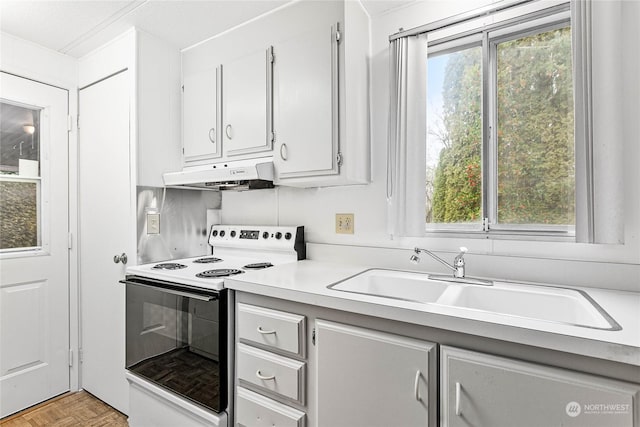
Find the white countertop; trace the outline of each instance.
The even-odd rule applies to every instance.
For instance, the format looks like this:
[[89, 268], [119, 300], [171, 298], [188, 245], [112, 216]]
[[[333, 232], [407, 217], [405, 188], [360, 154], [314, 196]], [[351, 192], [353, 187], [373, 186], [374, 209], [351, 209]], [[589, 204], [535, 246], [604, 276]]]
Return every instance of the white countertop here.
[[610, 331], [489, 313], [472, 310], [461, 310], [449, 307], [345, 292], [326, 288], [330, 285], [365, 271], [371, 267], [306, 260], [248, 273], [225, 280], [225, 287], [236, 290], [313, 305], [479, 336], [528, 345], [640, 366], [640, 293], [574, 287], [587, 292], [623, 329], [619, 331]]

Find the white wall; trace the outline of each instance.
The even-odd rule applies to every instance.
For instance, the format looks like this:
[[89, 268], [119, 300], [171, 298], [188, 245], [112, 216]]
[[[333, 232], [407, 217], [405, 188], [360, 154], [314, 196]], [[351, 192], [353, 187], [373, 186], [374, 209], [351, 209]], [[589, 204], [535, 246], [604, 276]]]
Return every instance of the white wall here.
[[[5, 33], [0, 33], [0, 70], [30, 79], [69, 90], [69, 115], [77, 117], [77, 96], [78, 64], [76, 59]], [[69, 137], [69, 231], [76, 232], [78, 221], [77, 178], [78, 164], [77, 127], [73, 125]], [[78, 282], [77, 271], [78, 261], [77, 242], [74, 240], [70, 254], [70, 331], [78, 330]], [[70, 390], [78, 390], [79, 366], [77, 361], [71, 369], [70, 382]], [[70, 345], [76, 355], [78, 355], [79, 335], [73, 331], [70, 336]]]
[[[386, 233], [385, 171], [388, 103], [388, 36], [402, 27], [408, 29], [486, 4], [491, 1], [425, 1], [415, 2], [372, 19], [372, 94], [372, 184], [337, 188], [303, 189], [281, 188], [242, 193], [224, 192], [222, 204], [222, 221], [226, 223], [257, 223], [288, 225], [305, 224], [307, 241], [319, 245], [309, 245], [309, 257], [344, 262], [354, 262], [398, 268], [414, 269], [407, 261], [412, 246], [421, 246], [445, 252], [444, 257], [451, 258], [459, 245], [468, 246], [468, 274], [521, 280], [640, 291], [640, 184], [640, 151], [638, 142], [640, 109], [638, 92], [640, 71], [637, 55], [619, 55], [621, 63], [598, 67], [597, 79], [594, 83], [594, 98], [602, 112], [609, 110], [624, 112], [619, 118], [595, 117], [595, 145], [610, 137], [619, 139], [620, 152], [611, 157], [624, 169], [624, 245], [595, 245], [552, 242], [476, 239], [435, 238], [431, 237], [391, 240]], [[624, 40], [623, 51], [638, 52], [639, 31], [635, 24], [640, 18], [640, 2], [618, 2], [595, 2], [594, 55], [604, 55], [611, 49], [603, 41], [610, 32], [621, 32], [615, 36]], [[334, 234], [335, 213], [355, 213], [355, 232], [353, 236]], [[624, 89], [620, 100], [611, 95], [611, 86], [618, 78], [622, 78]], [[438, 264], [425, 260], [422, 269], [442, 271]], [[607, 23], [599, 17], [605, 12], [609, 15]], [[606, 212], [606, 207], [597, 206], [599, 212]]]

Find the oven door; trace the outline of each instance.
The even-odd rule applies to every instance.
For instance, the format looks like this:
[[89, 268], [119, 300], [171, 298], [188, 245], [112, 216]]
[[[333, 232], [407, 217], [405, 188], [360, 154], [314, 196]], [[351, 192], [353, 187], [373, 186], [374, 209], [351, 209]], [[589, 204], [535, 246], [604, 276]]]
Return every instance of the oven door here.
[[132, 373], [156, 384], [178, 395], [216, 412], [225, 411], [227, 402], [227, 290], [216, 291], [190, 287], [185, 285], [131, 275], [121, 282], [126, 285], [126, 369]]

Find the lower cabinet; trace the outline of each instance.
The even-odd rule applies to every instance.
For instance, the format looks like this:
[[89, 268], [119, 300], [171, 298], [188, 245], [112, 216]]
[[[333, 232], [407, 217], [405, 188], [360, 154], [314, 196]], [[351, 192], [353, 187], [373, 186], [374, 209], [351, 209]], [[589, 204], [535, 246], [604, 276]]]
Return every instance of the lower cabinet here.
[[435, 369], [436, 345], [415, 339], [323, 320], [316, 320], [317, 404], [317, 425], [337, 427], [412, 426], [427, 426], [432, 414], [434, 421], [437, 412], [435, 394], [429, 392], [429, 381], [437, 385], [437, 381], [430, 379]]
[[[618, 372], [616, 379], [604, 377], [603, 361], [592, 359], [592, 366], [598, 375], [570, 370], [573, 356], [558, 354], [558, 367], [491, 354], [498, 353], [529, 357], [530, 347], [513, 343], [482, 342], [468, 335], [434, 329], [242, 292], [236, 292], [236, 379], [235, 426], [356, 427], [410, 427], [414, 426], [471, 427], [640, 427], [640, 387], [637, 370]], [[476, 351], [462, 349], [467, 345], [476, 345]]]
[[462, 426], [523, 427], [530, 426], [629, 427], [634, 425], [634, 413], [638, 412], [637, 403], [640, 388], [636, 385], [585, 374], [450, 347], [441, 346], [441, 426]]

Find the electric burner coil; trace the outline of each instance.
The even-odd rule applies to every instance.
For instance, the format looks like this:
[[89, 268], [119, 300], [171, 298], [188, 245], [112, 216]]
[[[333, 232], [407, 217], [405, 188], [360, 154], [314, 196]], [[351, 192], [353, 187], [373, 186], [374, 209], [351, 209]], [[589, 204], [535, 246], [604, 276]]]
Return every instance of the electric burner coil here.
[[215, 269], [211, 270], [207, 270], [200, 273], [196, 274], [196, 277], [201, 278], [216, 278], [227, 277], [235, 275], [245, 273], [241, 270], [237, 269]]

